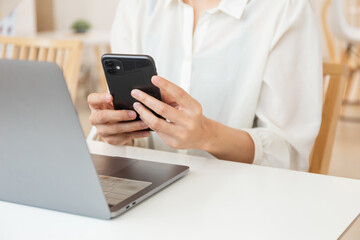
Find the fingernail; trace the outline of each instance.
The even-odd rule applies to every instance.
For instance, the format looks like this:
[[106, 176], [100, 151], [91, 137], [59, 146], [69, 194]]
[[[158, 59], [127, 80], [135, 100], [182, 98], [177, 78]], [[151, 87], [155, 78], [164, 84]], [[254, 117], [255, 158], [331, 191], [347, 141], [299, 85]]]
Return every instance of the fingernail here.
[[139, 90], [135, 89], [131, 91], [131, 95], [135, 97], [138, 97], [139, 95]]
[[110, 94], [106, 94], [105, 96], [105, 100], [108, 102], [110, 102], [112, 97]]
[[146, 123], [143, 121], [140, 122], [140, 123], [142, 127], [147, 127]]
[[130, 118], [135, 118], [136, 117], [136, 113], [134, 111], [130, 111], [129, 110], [128, 115]]
[[140, 103], [136, 102], [133, 104], [135, 110], [138, 110], [140, 106]]
[[153, 76], [152, 78], [152, 82], [155, 83], [159, 83], [159, 77], [157, 76]]
[[142, 134], [143, 137], [146, 137], [150, 135], [150, 132], [148, 131], [144, 132]]

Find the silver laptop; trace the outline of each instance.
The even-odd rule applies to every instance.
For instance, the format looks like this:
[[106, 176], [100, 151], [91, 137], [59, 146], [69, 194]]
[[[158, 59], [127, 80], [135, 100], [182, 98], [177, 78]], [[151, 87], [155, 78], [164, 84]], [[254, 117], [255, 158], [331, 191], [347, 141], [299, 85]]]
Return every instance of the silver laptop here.
[[134, 207], [142, 201], [183, 176], [190, 170], [187, 166], [173, 165], [133, 159], [95, 155], [90, 154], [60, 68], [54, 63], [7, 60], [0, 60], [0, 200], [81, 215], [104, 219], [108, 219], [117, 216]]

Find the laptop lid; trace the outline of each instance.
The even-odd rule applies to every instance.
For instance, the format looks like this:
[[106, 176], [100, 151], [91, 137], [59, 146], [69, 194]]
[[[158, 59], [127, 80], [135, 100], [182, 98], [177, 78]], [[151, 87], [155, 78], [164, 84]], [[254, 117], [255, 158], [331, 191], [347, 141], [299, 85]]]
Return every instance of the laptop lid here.
[[60, 68], [55, 63], [8, 60], [0, 60], [0, 189], [0, 200], [17, 203], [104, 219], [110, 219], [110, 212], [103, 193], [77, 117]]

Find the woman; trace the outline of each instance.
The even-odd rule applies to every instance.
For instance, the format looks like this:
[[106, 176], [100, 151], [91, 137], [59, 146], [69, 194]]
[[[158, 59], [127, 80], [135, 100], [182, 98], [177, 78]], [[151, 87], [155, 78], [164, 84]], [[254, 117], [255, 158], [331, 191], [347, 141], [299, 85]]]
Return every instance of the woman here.
[[[316, 25], [311, 8], [307, 0], [161, 0], [120, 0], [112, 31], [112, 52], [120, 53], [149, 54], [155, 59], [159, 75], [152, 78], [152, 82], [162, 90], [163, 103], [138, 90], [133, 90], [131, 94], [139, 102], [134, 104], [135, 110], [140, 114], [142, 121], [128, 123], [124, 122], [135, 118], [135, 111], [114, 111], [111, 94], [105, 93], [97, 93], [89, 95], [88, 100], [92, 112], [90, 120], [104, 141], [116, 145], [132, 144], [162, 150], [189, 149], [188, 153], [227, 160], [306, 171], [310, 152], [321, 122], [322, 97], [322, 77], [321, 60]], [[145, 105], [165, 117], [169, 122], [156, 117], [143, 106]], [[149, 127], [154, 130], [154, 133], [140, 131]]]

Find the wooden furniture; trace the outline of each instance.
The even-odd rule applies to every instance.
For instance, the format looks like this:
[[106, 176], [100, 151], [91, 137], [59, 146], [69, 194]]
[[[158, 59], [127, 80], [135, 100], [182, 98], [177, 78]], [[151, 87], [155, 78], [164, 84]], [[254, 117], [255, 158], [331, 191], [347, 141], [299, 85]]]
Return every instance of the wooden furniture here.
[[[354, 5], [354, 1], [332, 0], [325, 0], [322, 9], [321, 18], [322, 16], [322, 23], [326, 41], [328, 48], [331, 62], [349, 63], [359, 65], [354, 58], [353, 54], [358, 54], [359, 50], [357, 46], [360, 42], [360, 1], [356, 0]], [[349, 49], [350, 46], [355, 49]]]
[[355, 84], [356, 74], [360, 69], [360, 0], [353, 1], [333, 0], [325, 0], [322, 10], [322, 23], [325, 35], [325, 37], [329, 51], [331, 62], [336, 63], [341, 63], [347, 65], [349, 73], [347, 77], [347, 82], [343, 99], [343, 104], [344, 106], [341, 110], [341, 115], [340, 119], [342, 120], [360, 123], [360, 117], [350, 117], [345, 115], [345, 105], [360, 105], [360, 101], [358, 98], [350, 100], [351, 94], [355, 90], [358, 96], [360, 93], [359, 89], [356, 89], [357, 85]]
[[108, 88], [105, 76], [102, 65], [101, 60], [102, 55], [106, 53], [111, 53], [110, 45], [108, 44], [104, 46], [96, 45], [95, 48], [95, 55], [97, 67], [98, 68], [99, 82], [100, 92], [108, 92]]
[[49, 39], [58, 39], [75, 40], [79, 41], [83, 43], [83, 54], [81, 68], [81, 72], [80, 85], [83, 85], [85, 90], [86, 94], [93, 92], [103, 92], [107, 91], [107, 86], [100, 61], [101, 56], [102, 54], [110, 52], [110, 48], [109, 44], [111, 36], [110, 31], [104, 30], [99, 30], [93, 29], [88, 32], [81, 34], [76, 34], [69, 30], [61, 30], [40, 32], [35, 35], [30, 37], [46, 38]]
[[317, 173], [327, 174], [329, 167], [335, 138], [336, 130], [340, 112], [342, 100], [346, 83], [344, 78], [345, 66], [340, 64], [329, 64], [325, 63], [323, 66], [324, 88], [323, 109], [321, 126], [319, 134], [315, 142], [310, 159], [310, 172]]
[[359, 239], [360, 237], [360, 213], [355, 220], [354, 218], [354, 220], [344, 232], [338, 239], [339, 240], [350, 240]]
[[212, 239], [274, 239], [278, 240], [301, 239], [337, 239], [357, 216], [360, 211], [360, 181], [356, 180], [299, 172], [199, 157], [126, 146], [118, 147], [95, 141], [88, 141], [91, 153], [116, 156], [191, 166], [189, 174], [117, 218], [109, 221], [101, 220], [0, 201], [0, 233], [1, 239], [88, 239], [145, 239], [149, 240]]
[[36, 18], [37, 28], [37, 32], [49, 31], [53, 31], [55, 29], [54, 8], [54, 0], [35, 0]]
[[[98, 75], [99, 91], [102, 92], [108, 92], [108, 88], [106, 78], [103, 69], [102, 65], [101, 60], [102, 55], [106, 53], [111, 53], [111, 49], [109, 44], [105, 44], [107, 45], [96, 45], [94, 49], [95, 51], [95, 55], [97, 66]], [[87, 137], [87, 140], [101, 140], [101, 139], [97, 133], [97, 131], [96, 127], [92, 126], [89, 133]]]
[[78, 77], [80, 68], [81, 60], [82, 46], [81, 42], [73, 40], [54, 40], [30, 38], [17, 38], [0, 36], [0, 58], [5, 58], [23, 60], [56, 62], [63, 70], [64, 74], [69, 91], [73, 101], [74, 102], [76, 98], [78, 83]]
[[334, 39], [330, 31], [328, 23], [328, 12], [331, 2], [331, 0], [325, 0], [324, 4], [323, 4], [321, 16], [322, 18], [322, 23], [325, 36], [325, 38], [329, 52], [331, 62], [337, 62], [337, 57], [335, 51], [335, 46]]

